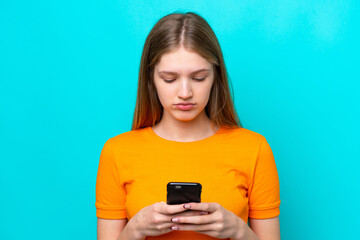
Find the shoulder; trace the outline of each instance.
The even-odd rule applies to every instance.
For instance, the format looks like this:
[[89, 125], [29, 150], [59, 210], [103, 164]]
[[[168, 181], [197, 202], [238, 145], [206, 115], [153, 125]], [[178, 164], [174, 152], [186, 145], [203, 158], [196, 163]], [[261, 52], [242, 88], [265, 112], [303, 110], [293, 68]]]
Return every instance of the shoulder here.
[[109, 138], [106, 142], [107, 145], [116, 146], [122, 145], [120, 146], [122, 146], [138, 144], [145, 138], [146, 134], [147, 128], [142, 128], [140, 129], [132, 130], [124, 132], [114, 136], [114, 137]]
[[132, 130], [121, 133], [109, 139], [110, 140], [115, 143], [124, 142], [128, 142], [137, 141], [141, 138], [145, 136], [144, 135], [147, 130], [147, 128], [142, 128], [140, 129]]
[[259, 133], [242, 127], [234, 128], [229, 128], [225, 127], [223, 132], [226, 136], [226, 138], [232, 139], [236, 139], [242, 141], [244, 141], [248, 143], [256, 143], [258, 144], [262, 142], [265, 138], [262, 134]]

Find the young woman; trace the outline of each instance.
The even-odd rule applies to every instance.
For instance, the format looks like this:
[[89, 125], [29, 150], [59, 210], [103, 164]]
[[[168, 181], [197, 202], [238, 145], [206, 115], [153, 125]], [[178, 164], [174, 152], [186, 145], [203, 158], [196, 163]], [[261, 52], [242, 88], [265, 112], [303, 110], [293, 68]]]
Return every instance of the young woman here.
[[[164, 17], [157, 22], [146, 39], [141, 60], [137, 98], [132, 130], [118, 135], [105, 142], [100, 158], [96, 186], [96, 206], [98, 221], [98, 240], [122, 239], [242, 239], [280, 240], [279, 219], [280, 196], [278, 175], [273, 155], [270, 146], [262, 135], [241, 127], [235, 111], [229, 89], [226, 70], [220, 46], [214, 33], [206, 21], [197, 14], [189, 12], [184, 14], [171, 14]], [[202, 186], [201, 203], [190, 202], [185, 204], [171, 205], [166, 204], [166, 187], [168, 182], [199, 182]]]

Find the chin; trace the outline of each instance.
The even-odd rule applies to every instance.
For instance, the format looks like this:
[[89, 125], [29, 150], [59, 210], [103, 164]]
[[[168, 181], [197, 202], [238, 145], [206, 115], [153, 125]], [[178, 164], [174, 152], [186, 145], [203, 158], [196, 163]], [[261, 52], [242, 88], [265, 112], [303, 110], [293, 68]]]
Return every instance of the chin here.
[[193, 118], [191, 119], [177, 119], [178, 121], [185, 122], [190, 122], [194, 120]]
[[181, 113], [179, 114], [175, 114], [177, 115], [173, 116], [176, 120], [185, 122], [189, 122], [195, 120], [197, 118], [198, 114], [190, 113]]

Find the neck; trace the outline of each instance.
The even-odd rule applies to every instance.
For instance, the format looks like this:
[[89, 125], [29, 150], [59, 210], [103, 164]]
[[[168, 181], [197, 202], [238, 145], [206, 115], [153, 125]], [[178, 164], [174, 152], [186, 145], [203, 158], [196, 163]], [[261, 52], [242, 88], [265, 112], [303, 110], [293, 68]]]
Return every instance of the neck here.
[[158, 135], [163, 138], [170, 140], [176, 141], [187, 142], [200, 140], [208, 137], [214, 134], [219, 129], [217, 128], [213, 129], [212, 126], [211, 121], [206, 115], [203, 111], [197, 118], [191, 121], [179, 121], [173, 118], [167, 117], [164, 114], [160, 122], [152, 127], [153, 131]]

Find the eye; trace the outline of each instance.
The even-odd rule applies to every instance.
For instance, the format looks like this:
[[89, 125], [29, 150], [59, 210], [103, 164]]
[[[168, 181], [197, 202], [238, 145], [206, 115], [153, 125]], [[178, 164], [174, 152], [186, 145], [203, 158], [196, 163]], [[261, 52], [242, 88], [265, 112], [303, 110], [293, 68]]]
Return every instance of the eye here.
[[174, 81], [175, 81], [175, 79], [171, 79], [167, 80], [169, 79], [164, 79], [165, 82], [170, 83]]
[[[163, 80], [167, 83], [170, 83], [176, 80], [177, 79], [165, 79]], [[203, 78], [192, 78], [195, 80], [200, 82], [201, 81], [205, 80], [207, 78], [205, 77]]]

